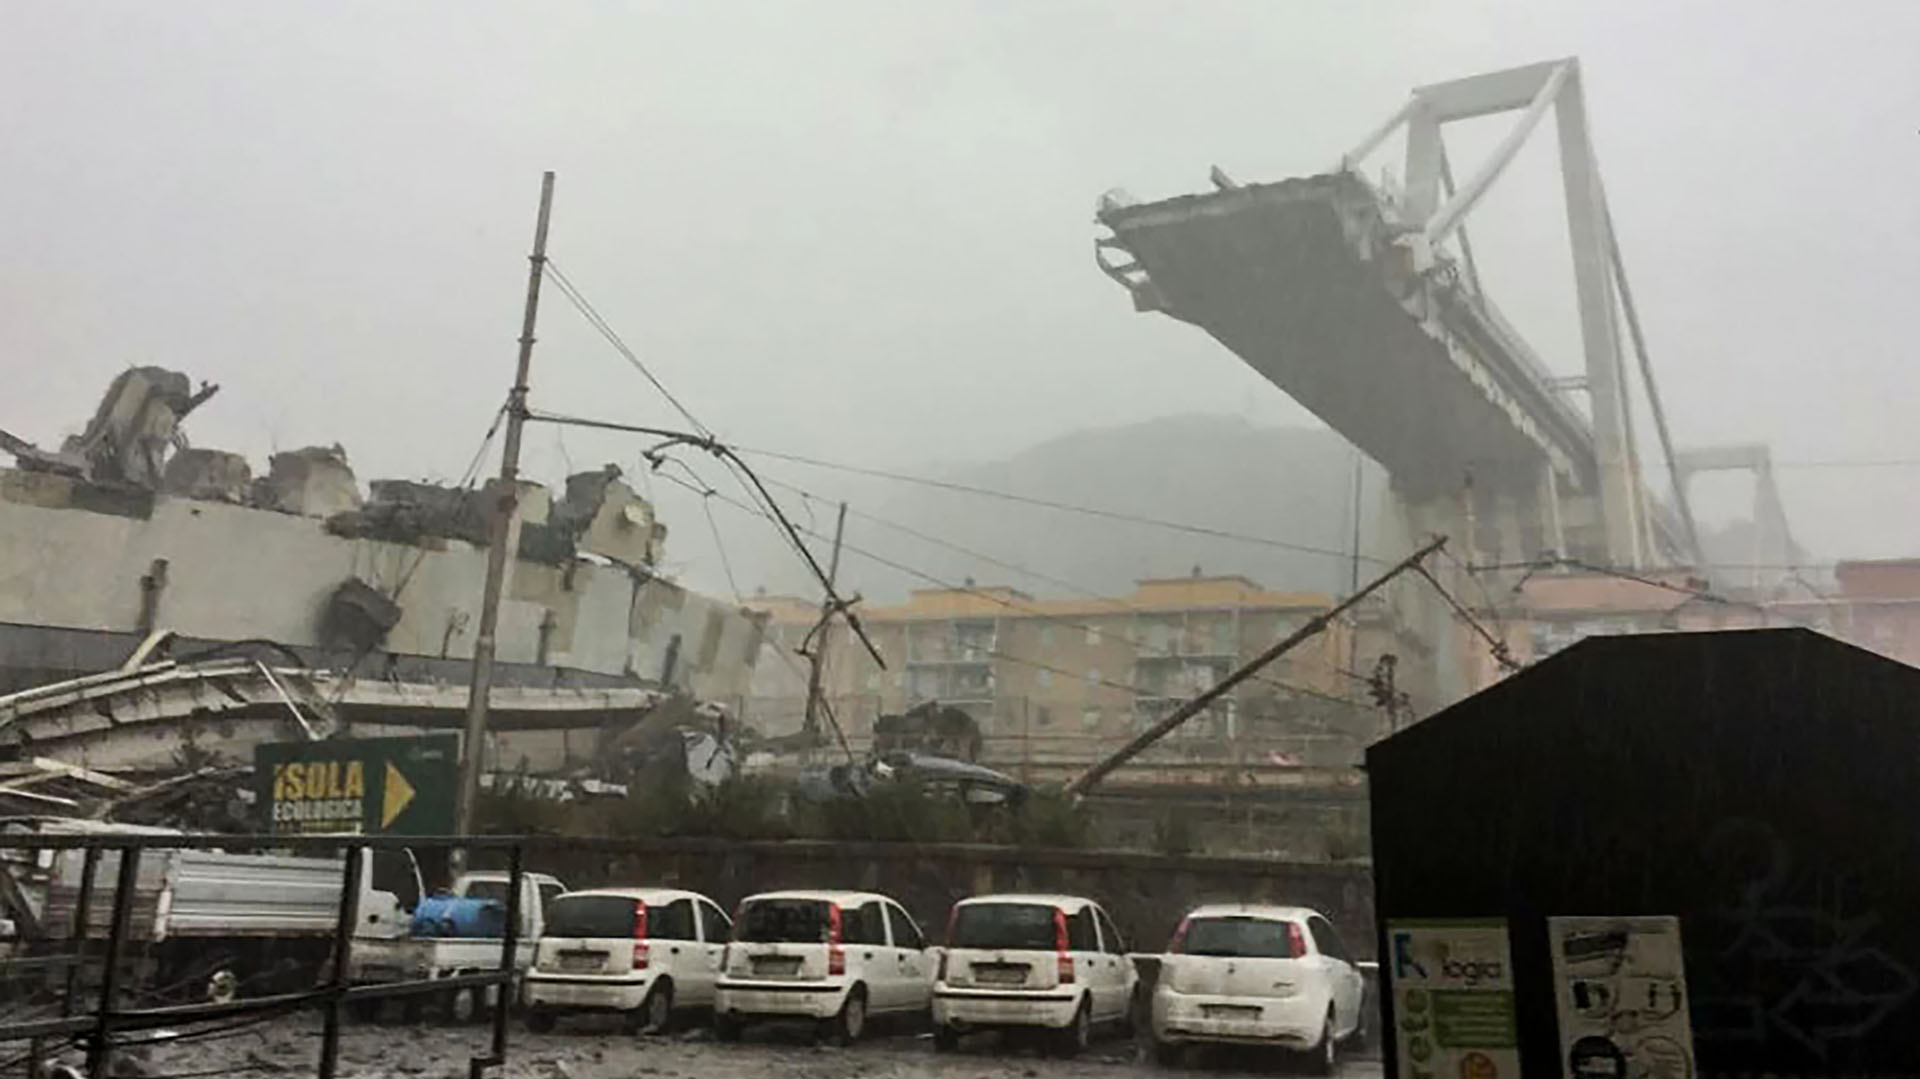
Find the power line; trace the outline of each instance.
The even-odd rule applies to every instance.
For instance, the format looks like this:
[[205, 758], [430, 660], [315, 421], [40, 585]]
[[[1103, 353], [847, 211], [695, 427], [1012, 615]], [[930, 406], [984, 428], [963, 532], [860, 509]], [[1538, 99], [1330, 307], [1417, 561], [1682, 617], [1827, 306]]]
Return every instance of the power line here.
[[[461, 492], [471, 491], [476, 482], [486, 455], [508, 412], [511, 402], [503, 402], [497, 411], [456, 487]], [[422, 564], [428, 552], [427, 547], [422, 547], [397, 582], [391, 598], [397, 601], [405, 591]]]
[[711, 438], [713, 433], [693, 415], [626, 343], [594, 306], [572, 282], [550, 256], [545, 263], [545, 271], [553, 277], [556, 287], [582, 317], [633, 367], [648, 381], [689, 424], [704, 436]]
[[[871, 513], [849, 508], [849, 514], [967, 557], [1045, 582], [1092, 599], [1112, 603], [1121, 608], [1138, 613], [1153, 614], [1158, 612], [1120, 598], [1107, 596], [1085, 586], [998, 558]], [[1031, 613], [1034, 617], [1047, 618], [1085, 629], [1095, 628], [1051, 615], [1037, 607], [1024, 606], [987, 593], [976, 593], [995, 602]], [[769, 478], [768, 483], [796, 493], [803, 499], [803, 504], [816, 501], [829, 506], [831, 501], [792, 484]], [[1317, 657], [1304, 655], [1299, 658], [1350, 677], [1357, 677], [1338, 665]], [[1122, 637], [1142, 652], [1153, 654], [1156, 650], [1130, 638]], [[1273, 683], [1287, 688], [1300, 689], [1283, 683]], [[943, 582], [934, 581], [945, 587], [953, 587]]]
[[[900, 482], [1110, 520], [1161, 528], [1184, 533], [1333, 558], [1346, 562], [1354, 557], [1354, 552], [1289, 542], [1114, 510], [1080, 505], [986, 488], [974, 485], [840, 463], [808, 456], [740, 446], [739, 452], [831, 470]], [[1383, 565], [1388, 563], [1374, 556], [1360, 555], [1363, 560]]]
[[1474, 583], [1486, 605], [1486, 609], [1493, 617], [1499, 638], [1504, 647], [1506, 643], [1506, 627], [1499, 608], [1495, 603], [1491, 594], [1470, 565], [1459, 558], [1445, 548], [1441, 548], [1439, 553], [1451, 562]]
[[796, 528], [750, 466], [731, 448], [710, 434], [696, 434], [653, 426], [628, 424], [526, 410], [522, 415], [527, 420], [650, 435], [662, 441], [642, 454], [657, 466], [666, 460], [665, 450], [677, 445], [690, 445], [707, 452], [721, 460], [750, 486], [757, 502], [764, 506], [766, 516], [786, 535], [805, 564], [822, 587], [831, 607], [842, 616], [877, 665], [886, 667], [885, 660], [863, 629], [849, 602], [839, 596], [832, 580], [800, 539]]
[[[1052, 615], [1040, 609], [975, 588], [956, 584], [850, 543], [843, 542], [843, 549], [942, 588], [974, 596], [1024, 614], [1043, 618], [1090, 632], [1112, 636], [1133, 646], [1138, 652], [1151, 656], [1158, 652], [1126, 634]], [[1359, 707], [1353, 701], [1318, 690], [1256, 675], [1254, 680], [1278, 690], [1317, 698], [1350, 707]], [[1079, 678], [1082, 672], [1072, 671], [991, 649], [981, 651], [1016, 664]], [[1099, 684], [1126, 691], [1138, 697], [1163, 696], [1149, 693], [1134, 686], [1102, 679], [1088, 679]], [[764, 511], [717, 493], [711, 496], [742, 511], [764, 516]], [[662, 473], [663, 478], [695, 490], [675, 477]]]
[[710, 499], [714, 492], [710, 486], [701, 481], [706, 490], [701, 499], [700, 505], [715, 543], [718, 556], [736, 604], [744, 604], [744, 595], [740, 588], [718, 526], [710, 507]]
[[1518, 670], [1521, 666], [1512, 656], [1505, 640], [1494, 635], [1461, 603], [1440, 582], [1424, 564], [1417, 562], [1411, 566], [1413, 571], [1427, 581], [1446, 602], [1460, 619], [1464, 621], [1480, 636], [1486, 641], [1497, 663], [1504, 669], [1510, 671]]

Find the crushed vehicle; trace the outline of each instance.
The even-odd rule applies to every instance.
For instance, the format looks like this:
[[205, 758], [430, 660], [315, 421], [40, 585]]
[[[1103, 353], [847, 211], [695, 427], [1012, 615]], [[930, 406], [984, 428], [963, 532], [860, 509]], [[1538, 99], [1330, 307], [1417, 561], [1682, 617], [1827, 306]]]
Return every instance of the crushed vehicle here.
[[844, 797], [863, 797], [879, 784], [911, 785], [929, 794], [950, 797], [971, 806], [1019, 805], [1029, 794], [1027, 785], [1007, 774], [965, 761], [898, 749], [869, 758], [866, 762], [808, 766], [800, 772], [793, 790], [797, 800], [818, 803]]

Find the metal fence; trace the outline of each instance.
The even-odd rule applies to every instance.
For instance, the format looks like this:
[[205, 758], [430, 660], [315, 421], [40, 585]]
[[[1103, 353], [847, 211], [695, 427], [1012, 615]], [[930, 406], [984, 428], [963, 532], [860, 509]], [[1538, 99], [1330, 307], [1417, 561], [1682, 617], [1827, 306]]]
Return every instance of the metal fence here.
[[[110, 1076], [114, 1051], [124, 1036], [159, 1029], [319, 1009], [323, 1016], [318, 1076], [331, 1079], [337, 1074], [341, 1014], [351, 1005], [472, 990], [496, 992], [488, 1053], [469, 1060], [469, 1075], [474, 1079], [505, 1061], [519, 937], [523, 847], [531, 841], [517, 837], [256, 836], [127, 834], [7, 835], [0, 845], [21, 851], [84, 851], [67, 955], [8, 959], [0, 964], [7, 977], [46, 977], [62, 979], [57, 1016], [0, 1023], [0, 1042], [28, 1042], [28, 1075], [41, 1075], [48, 1055], [75, 1043], [86, 1048], [85, 1075], [92, 1079]], [[140, 861], [149, 851], [182, 849], [341, 853], [343, 882], [328, 960], [314, 988], [239, 999], [150, 1007], [124, 1006]], [[505, 925], [498, 968], [489, 972], [360, 986], [349, 985], [358, 901], [362, 890], [363, 851], [374, 849], [425, 851], [484, 850], [504, 853], [508, 875]], [[105, 936], [96, 940], [91, 933], [104, 853], [118, 852]], [[81, 1009], [86, 968], [98, 966], [97, 988], [88, 1007]]]

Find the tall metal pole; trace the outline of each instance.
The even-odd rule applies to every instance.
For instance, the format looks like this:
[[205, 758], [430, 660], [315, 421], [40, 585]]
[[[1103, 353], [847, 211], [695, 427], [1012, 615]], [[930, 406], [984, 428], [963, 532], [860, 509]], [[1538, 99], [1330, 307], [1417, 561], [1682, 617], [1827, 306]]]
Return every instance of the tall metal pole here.
[[1083, 795], [1109, 773], [1210, 705], [1288, 651], [1321, 632], [1337, 617], [1402, 573], [1418, 565], [1447, 542], [1446, 536], [1438, 536], [1337, 604], [1309, 620], [1306, 624], [1179, 707], [1106, 758], [1095, 764], [1066, 786], [1065, 792], [1070, 798]]
[[1360, 583], [1361, 539], [1362, 528], [1361, 505], [1363, 490], [1364, 471], [1363, 458], [1357, 447], [1354, 451], [1351, 502], [1351, 537], [1349, 553], [1349, 594], [1357, 591]]
[[823, 599], [819, 624], [820, 636], [809, 657], [809, 677], [803, 727], [813, 742], [818, 740], [819, 710], [823, 673], [831, 630], [832, 604], [831, 594], [837, 585], [837, 571], [841, 552], [847, 503], [842, 501], [839, 506], [827, 577], [828, 596]]
[[515, 556], [518, 538], [517, 486], [523, 427], [527, 411], [528, 384], [555, 177], [551, 170], [543, 174], [514, 383], [509, 396], [500, 473], [495, 488], [494, 517], [490, 526], [488, 560], [474, 651], [462, 759], [461, 781], [454, 825], [455, 834], [470, 835], [483, 765], [488, 708], [496, 646], [496, 630], [507, 562]]

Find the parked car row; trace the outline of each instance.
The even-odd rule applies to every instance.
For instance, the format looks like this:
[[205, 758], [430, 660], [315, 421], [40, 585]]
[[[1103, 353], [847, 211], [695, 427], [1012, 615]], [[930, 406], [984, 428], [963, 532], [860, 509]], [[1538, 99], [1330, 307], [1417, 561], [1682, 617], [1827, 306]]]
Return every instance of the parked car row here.
[[1223, 1043], [1280, 1047], [1330, 1069], [1339, 1046], [1362, 1030], [1363, 985], [1351, 955], [1329, 921], [1309, 909], [1271, 906], [1203, 906], [1186, 915], [1158, 961], [1158, 975], [1150, 1000], [1143, 992], [1140, 968], [1105, 909], [1089, 898], [1063, 895], [987, 894], [954, 905], [941, 943], [933, 943], [895, 899], [872, 892], [795, 890], [757, 894], [744, 900], [731, 918], [707, 896], [683, 890], [618, 888], [571, 892], [552, 900], [525, 984], [526, 1023], [535, 1032], [551, 1031], [565, 1015], [617, 1012], [637, 1031], [663, 1032], [688, 1013], [706, 1014], [719, 1040], [735, 1041], [749, 1024], [771, 1020], [809, 1020], [838, 1045], [859, 1041], [873, 1021], [898, 1018], [932, 1025], [935, 1049], [948, 1052], [973, 1031], [1022, 1030], [1041, 1034], [1058, 1055], [1074, 1056], [1102, 1030], [1146, 1033], [1160, 1061], [1173, 1063], [1190, 1044]]

